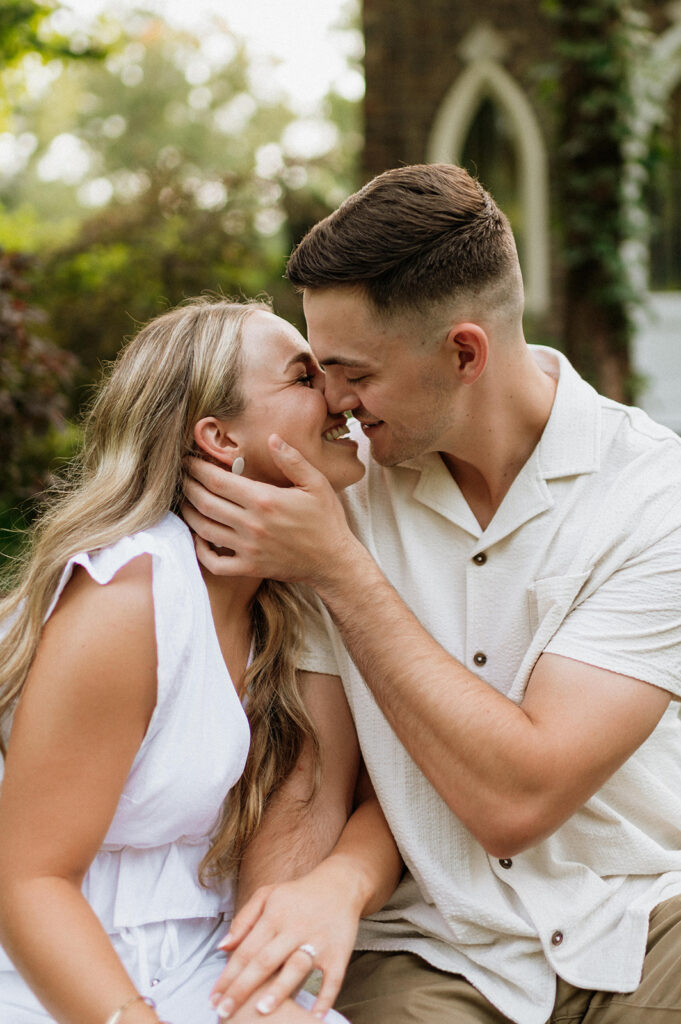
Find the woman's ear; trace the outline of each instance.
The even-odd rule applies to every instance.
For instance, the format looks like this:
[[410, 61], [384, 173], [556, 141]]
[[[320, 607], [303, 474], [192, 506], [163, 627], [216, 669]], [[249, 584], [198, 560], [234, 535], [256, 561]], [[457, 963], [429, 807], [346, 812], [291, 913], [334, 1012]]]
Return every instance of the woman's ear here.
[[204, 417], [195, 424], [193, 433], [195, 442], [201, 450], [221, 464], [231, 467], [235, 459], [241, 454], [238, 443], [229, 433], [226, 422], [214, 417]]
[[489, 353], [489, 339], [484, 329], [475, 323], [458, 323], [450, 331], [446, 342], [453, 360], [456, 375], [463, 384], [472, 384], [478, 379], [485, 369]]

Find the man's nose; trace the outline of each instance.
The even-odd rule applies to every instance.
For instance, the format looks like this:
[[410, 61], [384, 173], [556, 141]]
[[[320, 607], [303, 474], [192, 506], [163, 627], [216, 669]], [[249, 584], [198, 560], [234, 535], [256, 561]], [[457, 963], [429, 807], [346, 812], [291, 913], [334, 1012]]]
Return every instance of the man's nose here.
[[324, 393], [329, 410], [333, 414], [355, 409], [360, 405], [359, 399], [343, 375], [327, 372], [324, 384]]

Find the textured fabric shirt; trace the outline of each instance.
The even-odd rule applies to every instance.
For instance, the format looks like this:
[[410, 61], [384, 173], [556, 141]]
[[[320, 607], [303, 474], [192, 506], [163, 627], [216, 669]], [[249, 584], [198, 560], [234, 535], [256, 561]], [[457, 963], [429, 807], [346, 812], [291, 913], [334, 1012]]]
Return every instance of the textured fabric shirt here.
[[[389, 469], [369, 462], [366, 477], [343, 497], [350, 524], [419, 621], [452, 656], [515, 703], [521, 701], [534, 665], [543, 651], [558, 654], [639, 679], [681, 697], [681, 439], [642, 413], [601, 397], [552, 349], [532, 348], [535, 360], [559, 382], [551, 414], [540, 441], [484, 531], [439, 456], [433, 453]], [[368, 769], [409, 871], [388, 907], [361, 925], [358, 948], [413, 951], [440, 969], [465, 975], [496, 1007], [519, 1024], [544, 1024], [553, 1009], [556, 975], [581, 988], [632, 992], [640, 981], [650, 909], [681, 890], [681, 725], [675, 700], [649, 738], [588, 802], [549, 838], [507, 862], [492, 858], [440, 798], [395, 736], [326, 614], [324, 631], [309, 630], [305, 668], [342, 675]]]

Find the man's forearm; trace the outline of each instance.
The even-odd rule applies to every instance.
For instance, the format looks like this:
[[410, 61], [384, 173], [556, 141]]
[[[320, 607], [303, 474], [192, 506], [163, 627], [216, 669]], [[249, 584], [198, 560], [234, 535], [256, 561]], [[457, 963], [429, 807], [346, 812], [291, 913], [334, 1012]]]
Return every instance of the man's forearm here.
[[259, 886], [297, 879], [312, 870], [335, 846], [345, 822], [331, 809], [318, 808], [314, 813], [294, 807], [286, 809], [273, 807], [266, 816], [261, 827], [249, 846], [240, 865], [237, 895], [237, 910], [244, 904]]
[[[364, 680], [405, 748], [449, 807], [493, 855], [508, 856], [507, 835], [517, 851], [515, 836], [529, 835], [531, 841], [519, 840], [522, 848], [543, 837], [534, 833], [537, 827], [547, 834], [561, 822], [552, 820], [551, 815], [560, 814], [561, 795], [552, 794], [554, 808], [546, 809], [546, 792], [552, 785], [547, 768], [554, 753], [549, 729], [459, 663], [430, 636], [394, 590], [364, 547], [357, 540], [351, 561], [345, 561], [340, 571], [332, 567], [323, 580], [316, 581], [316, 589], [329, 609]], [[596, 785], [577, 800], [574, 809], [595, 791]]]
[[492, 855], [504, 858], [541, 841], [583, 805], [653, 731], [669, 702], [669, 693], [638, 680], [558, 655], [541, 655], [533, 671], [520, 707], [461, 665], [428, 634], [384, 577], [367, 551], [357, 541], [352, 560], [317, 583], [317, 589], [336, 621], [359, 670], [401, 742], [446, 803]]
[[376, 796], [372, 796], [358, 806], [349, 820], [334, 850], [319, 867], [321, 871], [327, 869], [330, 875], [342, 871], [345, 885], [350, 885], [361, 916], [366, 916], [377, 911], [387, 902], [399, 883], [403, 869], [403, 863]]
[[316, 581], [316, 589], [332, 615], [359, 670], [400, 740], [446, 802], [465, 822], [467, 804], [474, 808], [477, 819], [488, 800], [492, 814], [508, 792], [522, 786], [528, 771], [528, 743], [532, 742], [532, 724], [522, 710], [457, 662], [424, 629], [380, 571], [367, 550], [357, 541], [351, 562], [345, 561], [340, 571], [331, 566], [324, 580]]

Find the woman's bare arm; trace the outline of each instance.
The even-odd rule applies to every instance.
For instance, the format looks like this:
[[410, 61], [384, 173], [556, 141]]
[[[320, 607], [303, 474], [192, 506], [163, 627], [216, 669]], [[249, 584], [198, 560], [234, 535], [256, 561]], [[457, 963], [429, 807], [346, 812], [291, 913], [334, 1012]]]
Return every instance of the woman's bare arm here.
[[[45, 628], [14, 718], [0, 794], [0, 939], [33, 991], [59, 1024], [100, 1024], [137, 991], [79, 887], [107, 832], [133, 760], [144, 736], [156, 699], [156, 657], [150, 556], [142, 556], [123, 568], [109, 585], [99, 586], [81, 569], [76, 570]], [[141, 1024], [159, 1019], [152, 1009], [139, 1002], [126, 1011], [126, 1024]]]

